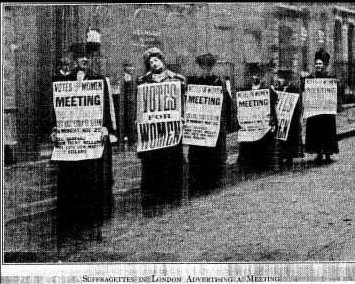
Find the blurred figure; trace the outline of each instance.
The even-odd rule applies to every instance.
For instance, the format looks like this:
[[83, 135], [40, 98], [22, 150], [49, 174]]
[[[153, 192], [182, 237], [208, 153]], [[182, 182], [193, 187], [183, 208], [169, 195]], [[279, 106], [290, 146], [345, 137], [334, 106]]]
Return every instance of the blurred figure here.
[[[73, 75], [74, 61], [73, 56], [71, 52], [63, 52], [63, 53], [59, 61], [59, 67], [57, 71], [55, 73], [52, 79], [52, 82], [63, 81], [74, 81], [77, 79]], [[54, 105], [51, 109], [51, 124], [53, 129], [52, 132], [56, 132], [56, 117], [54, 107]]]
[[56, 73], [53, 78], [53, 80], [61, 81], [65, 81], [66, 78], [70, 78], [69, 77], [72, 73], [74, 64], [72, 54], [69, 52], [64, 52], [61, 57], [60, 60], [60, 64], [59, 69]]
[[136, 141], [136, 131], [135, 127], [136, 113], [136, 88], [135, 67], [129, 62], [125, 62], [123, 68], [124, 66], [124, 72], [123, 76], [122, 89], [124, 97], [124, 137], [129, 146], [133, 146]]

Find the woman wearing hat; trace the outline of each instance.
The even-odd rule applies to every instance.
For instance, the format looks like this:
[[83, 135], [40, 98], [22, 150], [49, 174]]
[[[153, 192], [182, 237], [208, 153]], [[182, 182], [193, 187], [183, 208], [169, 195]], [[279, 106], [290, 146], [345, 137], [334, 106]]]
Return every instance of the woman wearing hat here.
[[[302, 110], [302, 100], [300, 95], [294, 110], [289, 129], [288, 136], [286, 141], [278, 140], [280, 147], [280, 160], [281, 164], [292, 165], [293, 159], [294, 158], [304, 157], [303, 151], [302, 136], [301, 116]], [[292, 84], [292, 70], [288, 69], [279, 69], [277, 72], [277, 80], [275, 85], [271, 86], [272, 91], [278, 91], [299, 94], [299, 88], [298, 88]]]
[[[104, 104], [102, 134], [102, 142], [104, 146], [104, 151], [101, 158], [75, 161], [60, 161], [58, 175], [58, 198], [57, 202], [58, 218], [58, 242], [60, 244], [65, 236], [71, 233], [75, 236], [88, 229], [90, 234], [97, 239], [101, 239], [101, 232], [100, 228], [105, 218], [111, 217], [113, 206], [112, 187], [113, 183], [112, 174], [112, 161], [111, 146], [108, 137], [108, 133], [112, 133], [112, 124], [109, 105], [108, 87], [104, 77], [93, 73], [89, 68], [89, 54], [85, 43], [78, 44], [74, 44], [71, 48], [77, 66], [69, 77], [63, 78], [57, 78], [57, 80], [75, 81], [88, 80], [103, 80], [104, 84]], [[60, 142], [56, 135], [56, 130], [51, 136], [56, 148]]]
[[[153, 216], [161, 211], [166, 204], [175, 205], [179, 205], [181, 201], [182, 193], [183, 163], [184, 160], [182, 142], [180, 141], [178, 145], [168, 147], [139, 153], [138, 156], [141, 160], [142, 166], [142, 172], [141, 185], [143, 214], [148, 217]], [[138, 85], [142, 84], [159, 83], [171, 81], [180, 81], [182, 84], [182, 93], [186, 85], [185, 83], [186, 79], [182, 75], [172, 72], [166, 68], [165, 59], [163, 53], [158, 48], [154, 47], [149, 49], [145, 52], [143, 57], [146, 70], [146, 74], [138, 78]], [[180, 100], [183, 102], [183, 98]]]
[[217, 186], [222, 174], [223, 167], [227, 157], [226, 148], [226, 135], [231, 126], [231, 106], [232, 102], [227, 90], [225, 81], [211, 72], [216, 63], [216, 59], [212, 54], [208, 53], [196, 57], [196, 62], [202, 71], [202, 75], [200, 76], [189, 77], [188, 84], [212, 86], [221, 86], [223, 91], [223, 100], [221, 114], [220, 128], [217, 141], [215, 147], [208, 147], [192, 145], [189, 146], [189, 190], [191, 195], [195, 195], [208, 193]]
[[[277, 124], [276, 107], [277, 101], [277, 97], [275, 92], [270, 91], [270, 122], [269, 120], [270, 129], [260, 140], [249, 142], [241, 142], [239, 150], [239, 164], [241, 169], [244, 174], [249, 173], [258, 173], [270, 169], [275, 169], [277, 165], [276, 149], [275, 132]], [[268, 89], [270, 88], [262, 81], [263, 69], [259, 64], [254, 64], [249, 71], [249, 83], [244, 91]]]
[[[306, 123], [306, 132], [305, 151], [308, 153], [316, 153], [317, 155], [315, 162], [317, 164], [321, 164], [324, 157], [326, 163], [331, 162], [331, 155], [339, 153], [339, 150], [336, 132], [336, 116], [331, 114], [322, 114], [307, 118]], [[305, 78], [305, 79], [320, 78], [335, 78], [328, 75], [326, 70], [329, 64], [330, 56], [325, 50], [321, 49], [315, 53], [315, 73]], [[302, 80], [302, 92], [305, 89], [304, 80]], [[339, 92], [339, 83], [338, 85], [338, 94]]]

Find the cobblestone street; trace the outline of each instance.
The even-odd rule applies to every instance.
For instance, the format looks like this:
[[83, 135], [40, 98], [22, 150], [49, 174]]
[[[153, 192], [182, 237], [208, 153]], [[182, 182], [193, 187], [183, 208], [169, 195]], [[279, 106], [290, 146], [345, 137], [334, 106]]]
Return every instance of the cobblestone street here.
[[222, 189], [210, 195], [194, 199], [186, 206], [166, 212], [163, 216], [150, 219], [136, 218], [115, 218], [103, 228], [103, 241], [82, 243], [77, 246], [75, 252], [71, 251], [63, 254], [61, 261], [142, 261], [157, 262], [166, 261], [191, 262], [256, 261], [307, 261], [318, 260], [323, 261], [338, 260], [347, 261], [355, 259], [355, 236], [354, 221], [355, 195], [353, 190], [355, 162], [355, 138], [349, 138], [340, 142], [341, 153], [331, 165], [315, 166], [309, 158], [305, 168], [301, 170], [294, 169], [277, 174], [240, 182], [235, 186]]

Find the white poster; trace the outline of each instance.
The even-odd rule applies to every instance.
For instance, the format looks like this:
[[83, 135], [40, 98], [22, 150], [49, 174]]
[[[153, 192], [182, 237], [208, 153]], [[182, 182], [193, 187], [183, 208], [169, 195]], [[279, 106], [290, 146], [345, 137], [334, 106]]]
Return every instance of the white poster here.
[[103, 146], [101, 141], [101, 137], [103, 121], [103, 103], [104, 84], [103, 80], [87, 80], [83, 81], [77, 81], [53, 82], [53, 101], [57, 123], [57, 137], [59, 141], [58, 146], [54, 148], [52, 155], [52, 160], [63, 161], [73, 161], [102, 158], [103, 150]]
[[319, 78], [317, 79], [305, 79], [305, 90], [303, 96], [304, 118], [306, 118], [322, 114], [337, 114], [337, 80], [333, 78], [325, 78], [321, 79]]
[[276, 91], [276, 92], [278, 96], [278, 103], [276, 109], [277, 116], [278, 120], [278, 122], [276, 134], [276, 138], [280, 140], [286, 141], [287, 140], [293, 114], [299, 97], [299, 94], [295, 93], [290, 93], [278, 91]]
[[183, 144], [211, 147], [215, 147], [217, 142], [220, 128], [221, 113], [223, 101], [223, 92], [221, 86], [192, 85], [188, 85], [187, 99], [185, 113], [185, 123], [183, 133]]
[[137, 151], [140, 152], [169, 147], [176, 145], [180, 142], [182, 136], [181, 117], [181, 81], [173, 81], [169, 82], [148, 84], [143, 84], [138, 86], [137, 102], [137, 124], [138, 138]]
[[265, 136], [270, 129], [270, 93], [268, 89], [262, 89], [260, 90], [254, 90], [237, 92], [237, 103], [238, 121], [241, 127], [238, 132], [238, 138], [239, 142], [251, 142], [259, 140]]

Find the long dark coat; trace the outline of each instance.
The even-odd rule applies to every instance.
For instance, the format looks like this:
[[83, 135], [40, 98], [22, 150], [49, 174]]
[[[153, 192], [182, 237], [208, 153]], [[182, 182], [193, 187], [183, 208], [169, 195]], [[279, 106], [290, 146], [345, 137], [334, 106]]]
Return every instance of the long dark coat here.
[[[286, 141], [278, 140], [280, 153], [280, 158], [284, 159], [293, 158], [303, 157], [304, 155], [303, 151], [302, 132], [301, 118], [302, 114], [302, 99], [301, 95], [300, 95], [296, 104], [292, 118], [289, 130], [288, 137]], [[281, 88], [275, 88], [275, 90], [280, 91], [291, 93], [295, 93], [299, 94], [299, 89], [298, 87], [291, 85]]]
[[[142, 208], [144, 214], [155, 214], [156, 210], [167, 204], [178, 205], [181, 203], [183, 174], [183, 154], [182, 141], [177, 145], [165, 148], [138, 153], [138, 157], [141, 159], [142, 167], [141, 189], [142, 199]], [[174, 81], [181, 81], [182, 83], [182, 94], [185, 87], [186, 80], [183, 76], [167, 70], [163, 72], [165, 76], [161, 82]], [[159, 83], [153, 78], [151, 71], [138, 79], [138, 85], [145, 83]], [[182, 107], [184, 101], [182, 96]]]
[[[58, 161], [57, 211], [58, 223], [57, 221], [58, 237], [61, 238], [68, 233], [81, 231], [82, 229], [101, 226], [103, 221], [112, 215], [113, 209], [113, 204], [112, 187], [113, 183], [112, 170], [112, 154], [111, 145], [108, 138], [104, 141], [104, 148], [103, 157], [96, 159], [77, 161]], [[113, 132], [109, 104], [108, 86], [104, 77], [97, 75], [88, 73], [83, 80], [95, 80], [102, 79], [104, 82], [104, 103], [103, 126], [107, 127], [109, 133]], [[72, 75], [64, 77], [56, 75], [52, 81], [77, 81], [76, 72]]]
[[[306, 133], [305, 150], [307, 153], [330, 154], [335, 154], [339, 153], [339, 149], [336, 131], [336, 115], [324, 114], [307, 118], [306, 123]], [[325, 72], [320, 74], [316, 73], [311, 75], [305, 78], [335, 78], [330, 76]], [[305, 79], [303, 79], [301, 84], [302, 88], [302, 92], [304, 90]], [[338, 83], [338, 97], [340, 89]]]
[[[276, 149], [275, 133], [270, 130], [264, 137], [257, 141], [251, 142], [241, 142], [239, 146], [239, 152], [238, 163], [240, 167], [244, 173], [253, 172], [258, 172], [270, 169], [275, 169], [278, 165], [278, 157]], [[277, 124], [276, 106], [277, 102], [277, 97], [276, 93], [270, 90], [270, 126], [276, 126]], [[268, 88], [264, 85], [261, 85], [259, 89], [264, 89]], [[243, 90], [251, 90], [251, 87], [248, 88]]]
[[223, 168], [227, 157], [226, 148], [226, 136], [231, 127], [231, 109], [232, 101], [226, 89], [225, 83], [216, 75], [205, 76], [188, 78], [188, 84], [218, 86], [222, 86], [223, 94], [223, 101], [221, 114], [220, 129], [218, 139], [215, 147], [207, 147], [192, 145], [189, 146], [189, 191], [191, 195], [203, 193], [207, 193], [217, 186], [222, 174]]

